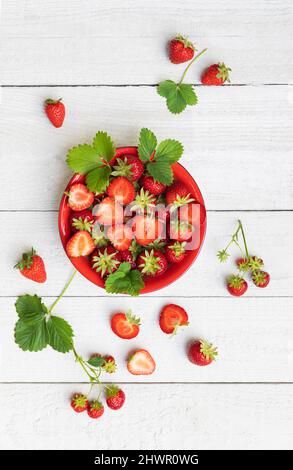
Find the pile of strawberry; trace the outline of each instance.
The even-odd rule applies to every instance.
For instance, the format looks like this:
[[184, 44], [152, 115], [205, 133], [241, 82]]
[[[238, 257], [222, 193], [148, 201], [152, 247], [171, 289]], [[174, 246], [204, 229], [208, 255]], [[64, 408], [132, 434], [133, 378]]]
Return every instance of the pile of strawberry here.
[[105, 281], [105, 287], [108, 292], [137, 295], [144, 285], [144, 280], [161, 276], [165, 273], [170, 264], [182, 262], [186, 255], [186, 247], [193, 235], [205, 221], [205, 208], [198, 203], [200, 216], [195, 219], [193, 206], [197, 203], [184, 183], [179, 181], [174, 181], [172, 166], [182, 155], [183, 147], [179, 142], [169, 139], [158, 145], [154, 134], [147, 129], [141, 129], [138, 151], [119, 157], [115, 156], [115, 150], [108, 135], [100, 132], [96, 135], [93, 146], [83, 145], [69, 151], [67, 161], [70, 167], [85, 176], [85, 184], [80, 183], [72, 184], [66, 193], [68, 205], [72, 211], [69, 217], [71, 236], [66, 245], [66, 251], [69, 257], [89, 256], [92, 269]]

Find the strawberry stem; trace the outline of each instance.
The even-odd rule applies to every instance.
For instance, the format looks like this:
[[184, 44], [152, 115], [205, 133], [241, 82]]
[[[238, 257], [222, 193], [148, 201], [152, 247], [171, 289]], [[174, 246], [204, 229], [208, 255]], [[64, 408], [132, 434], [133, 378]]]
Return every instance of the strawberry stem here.
[[185, 77], [187, 72], [191, 66], [195, 61], [197, 59], [208, 50], [207, 49], [206, 47], [205, 49], [203, 49], [200, 53], [196, 55], [188, 65], [184, 71], [180, 81], [179, 82], [179, 86], [182, 83]]
[[246, 239], [242, 223], [240, 220], [238, 220], [239, 228], [241, 231], [242, 236], [244, 244], [246, 256], [248, 260], [249, 257], [248, 248], [247, 246]]
[[70, 277], [68, 281], [65, 285], [57, 299], [54, 302], [48, 310], [48, 314], [51, 314], [52, 311], [56, 305], [63, 296], [66, 291], [68, 288], [73, 279], [77, 272], [75, 269], [73, 273]]

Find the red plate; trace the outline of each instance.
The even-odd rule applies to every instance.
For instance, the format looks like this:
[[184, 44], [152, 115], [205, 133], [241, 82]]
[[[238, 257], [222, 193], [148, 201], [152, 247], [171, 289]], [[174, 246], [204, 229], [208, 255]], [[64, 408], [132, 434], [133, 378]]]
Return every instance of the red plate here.
[[[161, 277], [145, 280], [145, 286], [140, 293], [147, 293], [155, 291], [167, 286], [176, 280], [188, 270], [197, 257], [204, 240], [206, 229], [206, 217], [204, 221], [200, 226], [198, 244], [197, 248], [187, 252], [186, 256], [183, 261], [177, 264], [170, 265], [166, 272]], [[181, 181], [187, 186], [191, 196], [205, 208], [204, 201], [200, 191], [196, 183], [192, 177], [184, 167], [177, 162], [172, 166], [174, 174], [175, 181]], [[60, 203], [58, 223], [61, 240], [64, 250], [67, 242], [70, 237], [71, 233], [69, 222], [69, 217], [71, 210], [67, 204], [67, 197], [64, 193]], [[100, 287], [104, 288], [104, 282], [100, 275], [92, 269], [88, 258], [85, 257], [75, 258], [68, 257], [76, 269], [87, 279]], [[127, 154], [137, 155], [137, 147], [124, 147], [116, 149], [116, 157], [122, 157]], [[84, 183], [84, 177], [76, 173], [69, 182], [66, 188], [66, 192], [73, 183]]]

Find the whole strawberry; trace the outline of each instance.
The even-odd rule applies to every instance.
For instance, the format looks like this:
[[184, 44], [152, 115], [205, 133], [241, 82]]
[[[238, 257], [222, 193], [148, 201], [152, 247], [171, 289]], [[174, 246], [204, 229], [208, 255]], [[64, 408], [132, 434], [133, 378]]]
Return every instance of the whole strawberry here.
[[126, 155], [116, 159], [114, 163], [114, 170], [112, 173], [113, 176], [123, 176], [129, 178], [133, 182], [138, 180], [142, 175], [144, 171], [144, 166], [142, 161], [137, 156], [133, 155]]
[[22, 258], [15, 267], [19, 269], [21, 274], [25, 277], [33, 281], [40, 283], [44, 283], [47, 278], [45, 267], [43, 260], [39, 255], [37, 255], [36, 251], [32, 248], [30, 252], [27, 253], [23, 253]]
[[224, 63], [217, 63], [219, 64], [214, 64], [207, 68], [203, 74], [201, 79], [201, 83], [205, 85], [222, 86], [226, 81], [230, 82], [229, 75], [229, 71], [230, 73], [231, 69], [226, 67]]
[[176, 37], [170, 41], [169, 46], [169, 57], [171, 62], [175, 64], [177, 64], [185, 62], [190, 60], [193, 58], [195, 49], [193, 44], [186, 38], [182, 36], [178, 36]]
[[166, 246], [165, 253], [165, 255], [167, 259], [170, 263], [178, 263], [182, 261], [185, 258], [186, 252], [185, 248], [186, 242], [182, 242], [182, 243], [178, 242], [174, 242]]
[[47, 116], [53, 125], [57, 128], [61, 127], [63, 123], [65, 116], [65, 107], [63, 103], [60, 101], [63, 99], [55, 100], [51, 99], [47, 99], [45, 102], [45, 111], [47, 115]]
[[152, 249], [151, 251], [145, 250], [145, 252], [140, 254], [137, 260], [137, 268], [141, 271], [143, 275], [153, 277], [158, 277], [162, 275], [166, 271], [168, 266], [168, 262], [165, 256], [161, 251]]
[[196, 365], [201, 366], [207, 366], [216, 359], [214, 358], [218, 355], [217, 348], [214, 348], [213, 345], [202, 339], [195, 341], [189, 348], [188, 353], [188, 357], [191, 362]]
[[88, 400], [86, 396], [82, 394], [76, 394], [72, 397], [71, 402], [71, 406], [75, 412], [79, 413], [84, 411], [87, 409], [88, 405]]
[[114, 357], [110, 355], [108, 355], [103, 357], [105, 361], [105, 363], [102, 367], [103, 370], [108, 373], [115, 373], [117, 369], [117, 365], [116, 365]]
[[156, 196], [161, 194], [162, 193], [163, 193], [166, 188], [164, 184], [154, 180], [155, 179], [151, 176], [143, 176], [141, 179], [141, 184], [145, 191], [147, 191], [151, 194]]
[[88, 403], [87, 410], [88, 416], [91, 418], [96, 419], [100, 417], [104, 414], [104, 408], [103, 404], [99, 401], [97, 400], [95, 400]]
[[257, 287], [264, 288], [268, 285], [270, 281], [270, 274], [264, 271], [257, 271], [253, 274], [252, 278], [253, 282]]
[[120, 409], [123, 405], [126, 399], [125, 394], [120, 388], [115, 385], [106, 388], [106, 400], [108, 407], [114, 410], [116, 410]]
[[241, 296], [247, 291], [248, 285], [245, 279], [238, 275], [233, 275], [228, 278], [227, 285], [227, 289], [230, 294], [237, 297]]

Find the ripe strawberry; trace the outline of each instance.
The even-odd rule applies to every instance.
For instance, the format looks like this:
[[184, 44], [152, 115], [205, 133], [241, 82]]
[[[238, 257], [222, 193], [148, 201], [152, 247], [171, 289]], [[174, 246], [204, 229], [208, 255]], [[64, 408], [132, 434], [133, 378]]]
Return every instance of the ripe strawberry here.
[[181, 221], [171, 220], [170, 224], [169, 225], [169, 238], [172, 240], [177, 240], [178, 242], [182, 242], [190, 240], [193, 234], [194, 230], [194, 228], [192, 224], [187, 221]]
[[254, 283], [257, 287], [264, 288], [268, 285], [270, 281], [270, 274], [264, 271], [257, 271], [253, 274], [252, 279]]
[[119, 224], [114, 226], [114, 225], [109, 228], [107, 232], [107, 236], [111, 242], [112, 244], [117, 250], [122, 251], [126, 250], [130, 247], [133, 236], [132, 230], [128, 225], [120, 224]]
[[186, 253], [185, 248], [186, 242], [181, 242], [183, 243], [177, 242], [173, 242], [166, 247], [165, 251], [165, 255], [167, 259], [170, 263], [178, 263], [182, 261], [185, 257]]
[[86, 209], [91, 206], [94, 200], [94, 193], [90, 192], [86, 186], [78, 183], [71, 186], [70, 185], [69, 192], [65, 194], [69, 195], [68, 196], [68, 204], [71, 209], [75, 211], [80, 211]]
[[156, 196], [159, 195], [165, 191], [166, 187], [166, 185], [154, 180], [155, 179], [151, 176], [143, 176], [141, 179], [141, 184], [144, 189], [150, 193]]
[[142, 175], [144, 171], [144, 166], [142, 161], [137, 156], [133, 155], [126, 155], [116, 159], [114, 163], [114, 171], [112, 173], [113, 176], [121, 176], [126, 177], [133, 182], [138, 180]]
[[123, 206], [109, 197], [105, 197], [95, 208], [94, 214], [97, 221], [102, 225], [111, 225], [115, 223], [123, 223]]
[[123, 176], [122, 176], [112, 179], [107, 189], [107, 194], [115, 200], [121, 204], [126, 205], [130, 203], [134, 200], [135, 196], [135, 189], [133, 184], [130, 180]]
[[227, 289], [231, 295], [236, 296], [242, 296], [246, 291], [248, 287], [247, 283], [245, 279], [238, 275], [233, 275], [228, 278], [227, 285]]
[[249, 271], [250, 267], [249, 266], [249, 258], [238, 258], [236, 261], [238, 268], [241, 272], [245, 272]]
[[172, 205], [176, 207], [179, 207], [188, 203], [195, 201], [195, 199], [191, 197], [190, 191], [188, 189], [185, 184], [179, 181], [175, 181], [171, 186], [167, 188], [166, 195], [166, 202], [168, 205]]
[[94, 401], [89, 402], [87, 409], [88, 416], [91, 418], [96, 419], [100, 417], [104, 414], [104, 408], [103, 404], [99, 401], [98, 400], [94, 400]]
[[135, 351], [128, 359], [127, 364], [127, 368], [130, 373], [134, 375], [148, 375], [152, 374], [155, 370], [156, 366], [155, 362], [150, 353], [147, 350], [141, 349]]
[[45, 267], [43, 260], [39, 255], [37, 255], [36, 251], [32, 248], [30, 252], [26, 253], [23, 253], [22, 258], [16, 265], [15, 268], [19, 269], [21, 274], [25, 277], [36, 282], [40, 283], [44, 283], [47, 278]]
[[178, 305], [174, 304], [167, 304], [161, 311], [159, 321], [160, 327], [163, 332], [167, 334], [176, 334], [178, 327], [183, 326], [188, 326], [188, 316], [187, 312], [183, 308]]
[[223, 85], [226, 81], [230, 82], [229, 77], [229, 73], [231, 69], [226, 67], [224, 63], [217, 63], [219, 64], [214, 64], [207, 68], [203, 74], [201, 80], [202, 84], [207, 85], [213, 85], [218, 86]]
[[137, 267], [144, 275], [153, 277], [157, 277], [162, 275], [166, 270], [168, 266], [168, 262], [164, 254], [158, 250], [151, 249], [151, 251], [145, 250], [146, 251], [138, 256], [137, 263]]
[[94, 252], [91, 257], [91, 264], [93, 269], [103, 277], [116, 271], [118, 268], [121, 261], [120, 257], [117, 251], [111, 246], [107, 246], [107, 247], [99, 249]]
[[199, 366], [204, 366], [208, 365], [216, 359], [214, 358], [218, 355], [217, 348], [214, 348], [213, 345], [202, 339], [195, 341], [189, 348], [188, 353], [188, 357], [191, 362]]
[[61, 99], [58, 100], [48, 99], [45, 102], [45, 111], [47, 115], [47, 116], [53, 125], [57, 128], [61, 127], [63, 123], [65, 116], [65, 107], [63, 103], [62, 104]]
[[190, 60], [193, 58], [195, 49], [193, 44], [186, 38], [182, 36], [177, 36], [177, 37], [171, 40], [169, 44], [169, 57], [171, 62], [175, 64], [177, 64], [185, 62]]
[[126, 339], [131, 339], [137, 336], [139, 332], [140, 319], [132, 315], [131, 309], [126, 313], [117, 313], [112, 317], [111, 322], [111, 328], [114, 333], [121, 338]]
[[150, 209], [155, 208], [155, 205], [156, 199], [154, 195], [149, 193], [149, 191], [143, 189], [145, 188], [141, 188], [139, 193], [136, 196], [131, 206], [131, 210], [134, 211], [142, 211], [140, 212], [150, 211]]
[[81, 230], [91, 232], [95, 219], [90, 210], [86, 209], [82, 211], [73, 212], [70, 214], [69, 221], [71, 228], [74, 233]]
[[108, 373], [115, 373], [117, 369], [117, 364], [116, 366], [115, 360], [113, 356], [108, 355], [103, 357], [106, 362], [105, 363], [102, 367], [103, 370]]
[[125, 394], [120, 388], [115, 385], [111, 385], [106, 388], [106, 400], [108, 407], [114, 410], [116, 410], [120, 409], [123, 405], [126, 399]]
[[130, 263], [132, 268], [135, 269], [136, 267], [136, 263], [133, 257], [133, 256], [132, 252], [128, 249], [126, 250], [120, 251], [121, 261], [128, 262]]
[[249, 269], [253, 272], [260, 270], [264, 263], [262, 259], [257, 257], [258, 256], [251, 256], [249, 259]]
[[72, 397], [71, 402], [71, 406], [75, 412], [79, 413], [85, 411], [87, 408], [88, 404], [88, 400], [86, 396], [82, 394], [76, 394]]
[[94, 243], [90, 235], [87, 231], [79, 231], [72, 236], [67, 243], [66, 247], [66, 251], [69, 257], [73, 257], [88, 256], [94, 251], [95, 247]]
[[157, 239], [161, 237], [164, 227], [163, 223], [159, 220], [153, 217], [150, 217], [146, 215], [137, 215], [133, 220], [132, 226], [132, 230], [134, 234], [136, 241], [139, 245], [147, 245], [153, 242]]

